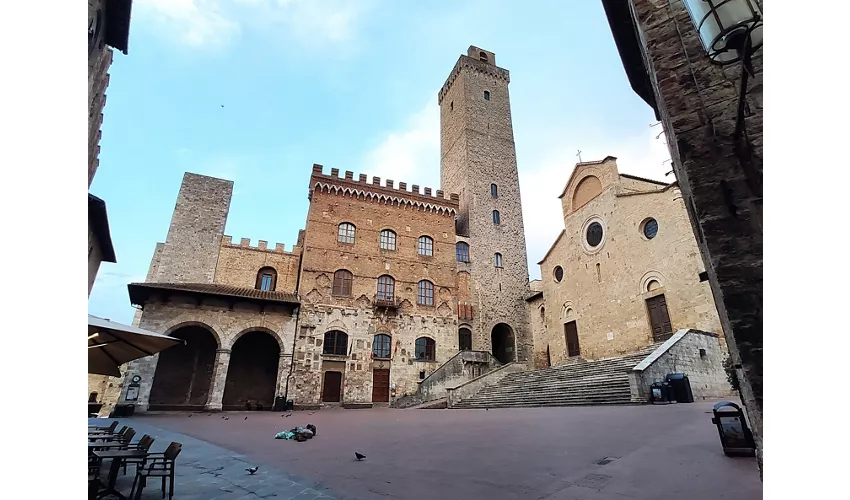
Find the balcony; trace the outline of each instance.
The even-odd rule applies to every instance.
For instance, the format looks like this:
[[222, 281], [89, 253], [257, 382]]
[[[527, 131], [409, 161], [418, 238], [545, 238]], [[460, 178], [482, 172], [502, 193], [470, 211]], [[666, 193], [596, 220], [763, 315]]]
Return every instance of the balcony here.
[[373, 301], [373, 307], [376, 309], [395, 310], [399, 309], [400, 301], [397, 297], [393, 296], [379, 295], [375, 295]]

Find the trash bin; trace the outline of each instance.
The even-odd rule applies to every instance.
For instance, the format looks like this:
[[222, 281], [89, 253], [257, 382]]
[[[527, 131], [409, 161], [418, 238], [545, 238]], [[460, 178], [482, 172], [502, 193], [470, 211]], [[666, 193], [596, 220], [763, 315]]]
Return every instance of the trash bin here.
[[124, 418], [133, 417], [135, 409], [135, 404], [117, 404], [113, 409], [109, 417], [110, 418]]
[[273, 411], [277, 412], [278, 411], [289, 411], [293, 409], [293, 400], [287, 400], [283, 397], [276, 397], [274, 402]]
[[650, 385], [650, 402], [653, 404], [668, 404], [675, 401], [674, 400], [671, 387], [667, 382], [657, 381]]
[[671, 386], [674, 396], [675, 401], [679, 403], [693, 403], [694, 399], [689, 380], [686, 374], [682, 373], [676, 373], [666, 375], [666, 380]]
[[747, 425], [743, 410], [737, 405], [725, 400], [714, 405], [712, 422], [717, 427], [724, 454], [731, 457], [739, 456], [752, 457], [756, 455], [754, 439]]

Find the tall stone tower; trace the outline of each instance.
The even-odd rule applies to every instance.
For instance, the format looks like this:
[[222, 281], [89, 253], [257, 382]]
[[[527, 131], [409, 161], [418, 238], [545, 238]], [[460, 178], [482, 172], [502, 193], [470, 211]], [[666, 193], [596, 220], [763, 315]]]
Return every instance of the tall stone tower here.
[[461, 327], [467, 327], [472, 331], [473, 349], [490, 351], [503, 362], [514, 360], [525, 361], [531, 353], [531, 338], [525, 303], [528, 292], [528, 267], [508, 85], [509, 71], [497, 66], [494, 53], [470, 45], [467, 55], [461, 55], [439, 93], [438, 100], [441, 110], [441, 182], [443, 191], [460, 194], [459, 211], [457, 219], [457, 233], [468, 241], [470, 263], [457, 265], [459, 272], [469, 271], [471, 303], [475, 306], [472, 319], [461, 319]]

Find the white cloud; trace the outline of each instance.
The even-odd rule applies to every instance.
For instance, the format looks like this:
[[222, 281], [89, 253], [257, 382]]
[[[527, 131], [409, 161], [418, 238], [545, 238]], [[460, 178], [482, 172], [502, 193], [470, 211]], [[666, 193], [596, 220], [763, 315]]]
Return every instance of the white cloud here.
[[[524, 224], [529, 262], [529, 271], [532, 279], [539, 277], [538, 261], [544, 256], [564, 226], [559, 196], [577, 161], [575, 144], [581, 142], [583, 161], [600, 160], [608, 155], [616, 157], [620, 172], [658, 180], [672, 182], [676, 178], [663, 175], [671, 169], [664, 135], [656, 137], [661, 131], [660, 127], [651, 127], [647, 124], [646, 130], [635, 136], [622, 139], [604, 136], [587, 135], [578, 139], [559, 141], [542, 139], [536, 144], [524, 145], [529, 152], [529, 156], [519, 158], [519, 168]], [[386, 134], [380, 144], [365, 155], [361, 172], [380, 177], [438, 189], [440, 182], [439, 139], [440, 135], [439, 108], [433, 98], [426, 106], [413, 113], [404, 126]], [[527, 117], [522, 123], [514, 123], [515, 130], [522, 130], [524, 138], [552, 137], [550, 124]]]
[[313, 48], [340, 44], [354, 39], [361, 16], [371, 5], [371, 0], [137, 0], [136, 5], [140, 20], [148, 16], [156, 26], [156, 33], [169, 39], [193, 48], [215, 49], [227, 46], [244, 31], [266, 28], [271, 33], [290, 37], [300, 45]]
[[362, 172], [372, 176], [379, 176], [383, 179], [392, 178], [396, 183], [400, 182], [438, 189], [440, 176], [440, 137], [439, 108], [435, 98], [428, 101], [427, 105], [412, 115], [405, 126], [399, 130], [388, 133], [379, 145], [365, 155]]

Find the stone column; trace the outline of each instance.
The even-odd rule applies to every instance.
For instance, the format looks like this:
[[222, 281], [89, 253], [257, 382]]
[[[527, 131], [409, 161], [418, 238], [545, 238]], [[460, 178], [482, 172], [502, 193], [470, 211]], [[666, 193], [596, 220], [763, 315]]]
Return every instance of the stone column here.
[[217, 349], [214, 369], [212, 377], [209, 397], [206, 406], [206, 410], [213, 410], [217, 411], [222, 409], [222, 402], [231, 353], [231, 349]]
[[[286, 391], [286, 383], [290, 368], [290, 365], [292, 361], [292, 355], [281, 353], [279, 357], [278, 368], [278, 372], [275, 397], [283, 397]], [[291, 393], [294, 388], [291, 381], [289, 389]]]

